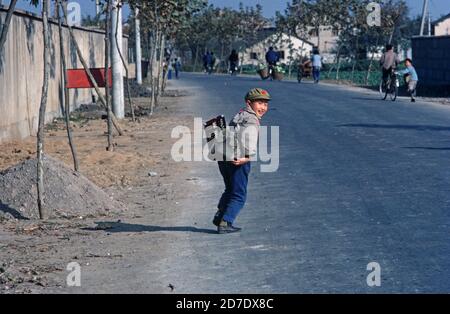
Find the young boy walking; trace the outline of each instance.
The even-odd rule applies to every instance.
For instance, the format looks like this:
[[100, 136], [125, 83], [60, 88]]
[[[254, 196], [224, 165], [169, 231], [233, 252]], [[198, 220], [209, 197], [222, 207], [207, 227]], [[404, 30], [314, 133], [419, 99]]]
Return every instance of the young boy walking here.
[[237, 114], [229, 124], [236, 132], [236, 143], [234, 143], [234, 150], [238, 151], [237, 147], [242, 147], [242, 155], [234, 156], [234, 160], [226, 160], [218, 162], [219, 169], [225, 184], [225, 190], [220, 199], [218, 206], [218, 210], [214, 217], [213, 222], [217, 227], [219, 234], [232, 233], [242, 230], [234, 226], [233, 224], [240, 211], [244, 206], [246, 200], [248, 179], [251, 167], [250, 159], [256, 156], [257, 152], [257, 144], [260, 120], [268, 110], [268, 103], [271, 99], [270, 94], [264, 89], [256, 88], [249, 91], [245, 97], [246, 107]]
[[411, 102], [415, 102], [416, 87], [417, 87], [418, 80], [418, 76], [416, 71], [413, 65], [412, 64], [412, 60], [408, 58], [405, 61], [406, 69], [403, 70], [398, 72], [401, 75], [406, 75], [406, 81], [408, 85], [408, 93], [410, 94], [411, 98]]

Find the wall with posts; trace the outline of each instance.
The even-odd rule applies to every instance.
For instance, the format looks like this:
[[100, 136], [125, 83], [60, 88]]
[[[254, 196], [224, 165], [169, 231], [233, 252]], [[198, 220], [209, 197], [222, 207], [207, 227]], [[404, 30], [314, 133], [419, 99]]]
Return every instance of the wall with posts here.
[[[43, 48], [42, 19], [35, 15], [17, 10], [12, 19], [4, 49], [4, 54], [0, 61], [0, 142], [9, 139], [18, 139], [36, 134], [43, 78]], [[62, 116], [63, 104], [62, 90], [63, 84], [61, 67], [59, 34], [57, 21], [52, 20], [50, 24], [51, 44], [51, 64], [46, 121], [50, 121], [54, 118]], [[104, 67], [104, 31], [77, 27], [73, 29], [76, 40], [89, 67]], [[83, 68], [78, 58], [75, 47], [71, 42], [68, 27], [63, 27], [63, 36], [66, 62], [68, 69]], [[71, 110], [83, 103], [91, 103], [96, 91], [89, 89], [70, 90]], [[0, 7], [0, 17], [2, 24], [6, 17], [7, 10]], [[127, 59], [127, 36], [123, 40], [125, 61]]]

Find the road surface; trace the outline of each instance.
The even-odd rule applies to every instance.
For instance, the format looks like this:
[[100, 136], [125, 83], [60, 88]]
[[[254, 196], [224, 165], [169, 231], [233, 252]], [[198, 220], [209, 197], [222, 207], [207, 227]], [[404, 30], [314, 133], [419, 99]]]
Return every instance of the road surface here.
[[[261, 81], [256, 78], [183, 74], [181, 81], [171, 83], [177, 88], [191, 90], [196, 94], [179, 109], [205, 119], [224, 113], [228, 121], [242, 107], [244, 94], [252, 87], [267, 88], [274, 98], [262, 124], [280, 127], [279, 168], [276, 172], [262, 173], [258, 164], [253, 164], [247, 203], [236, 223], [244, 229], [239, 234], [217, 235], [211, 221], [223, 188], [222, 180], [214, 163], [194, 162], [190, 164], [194, 187], [194, 193], [186, 194], [177, 204], [181, 210], [178, 216], [140, 237], [161, 237], [161, 245], [168, 244], [157, 260], [144, 256], [111, 280], [122, 282], [121, 289], [114, 289], [105, 282], [99, 289], [108, 292], [171, 292], [167, 286], [172, 284], [176, 293], [362, 293], [450, 292], [450, 107], [420, 102], [412, 103], [401, 97], [395, 102], [379, 100], [378, 94], [367, 90], [324, 84]], [[380, 286], [369, 286], [366, 278], [373, 279], [371, 272], [380, 270]], [[376, 263], [380, 268], [368, 268], [368, 263]]]

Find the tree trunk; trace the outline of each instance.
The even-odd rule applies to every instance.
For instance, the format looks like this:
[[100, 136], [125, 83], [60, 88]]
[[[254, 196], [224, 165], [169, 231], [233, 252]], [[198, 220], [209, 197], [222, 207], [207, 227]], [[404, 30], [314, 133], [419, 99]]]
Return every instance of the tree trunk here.
[[328, 73], [327, 77], [330, 78], [331, 78], [331, 73], [333, 69], [334, 71], [335, 65], [334, 63], [330, 68], [328, 72]]
[[[132, 121], [134, 122], [136, 121], [135, 116], [134, 104], [132, 103], [131, 96], [129, 80], [129, 74], [128, 67], [126, 64], [125, 60], [121, 51], [121, 49], [118, 49], [119, 55], [123, 64], [125, 70], [126, 76], [127, 92], [127, 96], [132, 117]], [[118, 34], [118, 27], [119, 23], [116, 24], [115, 36], [116, 46], [119, 47]], [[120, 10], [117, 10], [117, 19], [119, 22], [119, 16]]]
[[[367, 73], [365, 80], [365, 84], [367, 87], [369, 79], [371, 71], [372, 65], [374, 58], [374, 54], [376, 53], [372, 52], [372, 54], [369, 65]], [[378, 47], [379, 38], [381, 37], [378, 36], [375, 47]]]
[[196, 71], [198, 59], [198, 55], [199, 45], [197, 44], [195, 52], [195, 56], [193, 68], [193, 72], [195, 73]]
[[[162, 47], [161, 64], [162, 73], [161, 71], [160, 83], [159, 87], [160, 87], [158, 95], [160, 95], [164, 93], [166, 82], [167, 77], [168, 73], [168, 63], [167, 65], [165, 64], [166, 60], [165, 53], [165, 42], [166, 40], [164, 35], [163, 34], [162, 45], [161, 43]], [[169, 61], [170, 63], [170, 58]]]
[[68, 137], [69, 145], [71, 149], [72, 156], [74, 165], [74, 170], [78, 172], [79, 170], [79, 164], [77, 156], [76, 148], [74, 144], [72, 135], [72, 131], [70, 127], [70, 106], [69, 89], [66, 88], [68, 80], [67, 75], [67, 67], [65, 57], [64, 45], [64, 41], [62, 31], [62, 19], [60, 14], [61, 0], [57, 0], [55, 7], [56, 14], [58, 21], [59, 36], [60, 46], [60, 56], [62, 68], [64, 84], [62, 88], [64, 97], [64, 112], [66, 128]]
[[150, 69], [151, 74], [150, 77], [152, 96], [151, 94], [150, 115], [153, 115], [153, 111], [155, 106], [156, 98], [156, 71], [155, 66], [156, 68], [157, 49], [157, 45], [159, 33], [157, 32], [153, 32], [152, 37], [152, 44], [153, 42], [152, 48], [150, 65], [151, 71]]
[[244, 52], [241, 52], [242, 47], [240, 46], [238, 51], [240, 51], [237, 53], [241, 55], [239, 69], [241, 76], [243, 72], [243, 67], [242, 67], [244, 60]]
[[339, 81], [340, 77], [339, 79], [339, 74], [341, 62], [341, 60], [342, 59], [338, 58], [338, 62], [336, 72], [336, 80]]
[[0, 57], [2, 54], [3, 48], [5, 44], [7, 37], [7, 35], [12, 18], [16, 4], [18, 0], [12, 0], [9, 6], [6, 18], [2, 28], [1, 27], [0, 42]]
[[162, 87], [162, 71], [164, 56], [165, 42], [163, 33], [160, 30], [159, 41], [159, 53], [158, 66], [157, 79], [155, 99], [155, 105], [158, 106], [159, 104], [159, 100], [160, 94]]
[[[68, 27], [71, 39], [76, 49], [78, 57], [79, 57], [80, 61], [90, 80], [93, 84], [96, 92], [102, 104], [107, 111], [107, 105], [102, 93], [101, 92], [96, 81], [93, 76], [84, 58], [83, 57], [80, 49], [77, 42], [76, 42], [72, 27], [68, 25]], [[118, 121], [114, 114], [112, 114], [112, 120], [113, 124], [117, 131], [120, 136], [123, 135], [123, 132]], [[64, 0], [63, 5], [63, 10], [64, 16], [67, 22], [67, 0]]]
[[354, 82], [354, 75], [356, 63], [357, 61], [355, 57], [355, 60], [353, 62], [351, 76], [351, 80], [353, 84]]
[[152, 35], [150, 31], [148, 31], [147, 34], [146, 39], [147, 37], [147, 46], [146, 44], [147, 56], [148, 64], [147, 71], [146, 75], [147, 79], [151, 77], [149, 74], [151, 70], [151, 43]]
[[321, 51], [320, 50], [320, 24], [317, 28], [318, 40], [317, 49], [318, 49], [321, 54], [323, 52]]
[[390, 35], [388, 43], [391, 44], [392, 42], [392, 41], [396, 28], [394, 23], [392, 31]]
[[221, 68], [221, 64], [223, 64], [224, 47], [224, 43], [222, 43], [221, 46], [221, 50], [220, 63], [217, 67], [216, 73], [220, 73], [219, 72]]
[[368, 69], [365, 80], [365, 84], [367, 87], [368, 83], [370, 76], [372, 65], [374, 57], [374, 53], [372, 51], [372, 54], [368, 68]]
[[358, 37], [356, 34], [356, 51], [355, 56], [352, 67], [351, 80], [354, 84], [354, 76], [355, 68], [359, 55], [359, 44]]
[[43, 161], [44, 147], [44, 135], [45, 117], [48, 92], [48, 83], [50, 71], [50, 42], [48, 24], [48, 11], [47, 0], [43, 0], [42, 13], [43, 25], [44, 51], [43, 55], [44, 65], [44, 70], [42, 90], [39, 114], [39, 118], [37, 140], [37, 184], [38, 204], [39, 218], [43, 220], [46, 216], [46, 212], [44, 202], [44, 185], [43, 181], [44, 171]]
[[104, 77], [106, 78], [105, 83], [106, 104], [107, 108], [107, 135], [108, 141], [107, 151], [113, 151], [114, 149], [113, 139], [112, 124], [112, 117], [113, 111], [112, 113], [110, 93], [111, 92], [109, 84], [109, 78], [108, 74], [110, 66], [110, 37], [111, 17], [112, 11], [111, 0], [107, 0], [107, 7], [105, 21], [105, 39], [104, 37], [105, 45], [105, 66]]
[[342, 47], [342, 46], [341, 44], [338, 48], [337, 55], [337, 61], [336, 76], [335, 78], [338, 82], [339, 80], [339, 74], [341, 62], [340, 54]]

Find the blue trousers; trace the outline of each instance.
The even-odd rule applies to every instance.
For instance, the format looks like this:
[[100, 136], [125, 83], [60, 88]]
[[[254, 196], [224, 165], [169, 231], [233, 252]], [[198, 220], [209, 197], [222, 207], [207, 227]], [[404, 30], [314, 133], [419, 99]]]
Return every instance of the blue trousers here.
[[320, 67], [313, 67], [313, 77], [314, 81], [319, 81], [320, 79]]
[[218, 205], [219, 209], [225, 212], [223, 219], [229, 223], [233, 223], [241, 210], [244, 206], [246, 200], [247, 192], [248, 177], [250, 172], [251, 166], [250, 162], [240, 166], [236, 166], [229, 162], [223, 161], [218, 162], [220, 172], [223, 178], [225, 185], [225, 190], [222, 195]]

